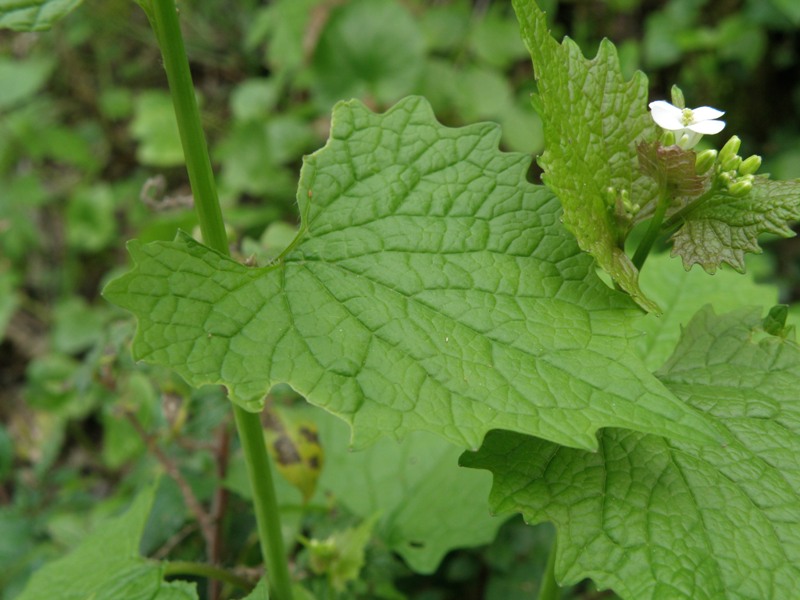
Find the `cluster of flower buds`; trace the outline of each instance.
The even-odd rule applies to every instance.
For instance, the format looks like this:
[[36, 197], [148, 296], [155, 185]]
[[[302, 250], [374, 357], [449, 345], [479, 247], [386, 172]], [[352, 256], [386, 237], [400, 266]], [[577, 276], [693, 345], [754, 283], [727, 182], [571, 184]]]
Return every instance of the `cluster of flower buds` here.
[[639, 204], [631, 201], [629, 191], [625, 189], [618, 191], [613, 187], [609, 186], [606, 190], [607, 202], [609, 206], [616, 206], [618, 214], [623, 214], [629, 219], [636, 215], [640, 211], [641, 207]]
[[701, 175], [707, 173], [713, 166], [715, 170], [715, 176], [717, 183], [725, 187], [730, 195], [737, 197], [743, 197], [753, 188], [754, 175], [761, 166], [761, 156], [753, 155], [745, 159], [738, 155], [741, 141], [735, 134], [726, 143], [718, 154], [713, 150], [708, 150], [698, 153], [695, 166], [697, 174]]

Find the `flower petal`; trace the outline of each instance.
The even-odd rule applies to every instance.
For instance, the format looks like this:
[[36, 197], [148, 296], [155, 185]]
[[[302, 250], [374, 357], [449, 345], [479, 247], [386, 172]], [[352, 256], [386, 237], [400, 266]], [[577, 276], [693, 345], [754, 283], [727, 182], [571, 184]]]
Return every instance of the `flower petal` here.
[[651, 115], [657, 125], [664, 129], [674, 131], [684, 129], [685, 125], [681, 122], [682, 110], [665, 101], [654, 101], [649, 104], [651, 111]]
[[724, 111], [720, 111], [711, 107], [703, 106], [692, 110], [692, 116], [695, 123], [708, 120], [717, 119], [721, 116], [725, 114]]
[[711, 135], [719, 133], [724, 128], [726, 123], [724, 121], [714, 120], [703, 120], [705, 121], [698, 122], [688, 126], [687, 129], [705, 135]]

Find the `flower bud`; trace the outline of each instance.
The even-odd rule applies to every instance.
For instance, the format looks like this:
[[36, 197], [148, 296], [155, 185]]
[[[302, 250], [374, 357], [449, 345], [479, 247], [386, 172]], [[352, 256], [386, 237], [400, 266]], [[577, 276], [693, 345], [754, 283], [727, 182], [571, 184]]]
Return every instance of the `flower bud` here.
[[685, 99], [682, 91], [677, 85], [673, 85], [671, 89], [671, 93], [672, 103], [675, 107], [682, 109], [686, 107], [685, 103]]
[[676, 141], [675, 134], [673, 131], [665, 131], [662, 136], [661, 141], [662, 141], [662, 145], [666, 147], [669, 146], [675, 145]]
[[718, 154], [716, 150], [710, 149], [697, 153], [695, 169], [697, 174], [701, 175], [707, 172], [715, 163]]
[[719, 182], [728, 187], [735, 181], [735, 177], [729, 172], [722, 172], [718, 174], [717, 178]]
[[756, 173], [760, 167], [762, 162], [761, 156], [757, 155], [753, 155], [742, 161], [738, 169], [740, 175], [752, 175]]
[[726, 160], [721, 162], [721, 169], [724, 171], [737, 171], [737, 170], [742, 162], [742, 158], [738, 155], [734, 155]]
[[748, 194], [752, 189], [753, 185], [752, 181], [743, 179], [735, 182], [731, 184], [728, 188], [728, 193], [735, 197], [740, 198]]
[[[724, 145], [719, 154], [720, 163], [724, 165], [728, 161], [737, 155], [741, 142], [740, 138], [734, 135]], [[723, 170], [726, 170], [723, 166]]]

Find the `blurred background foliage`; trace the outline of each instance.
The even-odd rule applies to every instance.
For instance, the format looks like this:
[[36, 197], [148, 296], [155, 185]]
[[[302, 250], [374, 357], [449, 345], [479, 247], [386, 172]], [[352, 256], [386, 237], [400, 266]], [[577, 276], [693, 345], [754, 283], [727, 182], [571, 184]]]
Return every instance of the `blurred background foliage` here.
[[[128, 347], [134, 326], [130, 318], [105, 303], [98, 293], [105, 281], [127, 267], [124, 239], [171, 239], [178, 227], [192, 232], [195, 224], [179, 141], [158, 50], [143, 12], [131, 0], [87, 0], [48, 33], [0, 33], [0, 587], [2, 600], [14, 599], [34, 568], [74, 547], [100, 519], [119, 510], [158, 471], [167, 470], [156, 500], [155, 520], [144, 535], [143, 550], [151, 556], [250, 564], [258, 561], [257, 542], [237, 469], [227, 406], [218, 389], [190, 390], [171, 374], [131, 362]], [[457, 126], [487, 119], [502, 125], [502, 148], [536, 155], [542, 151], [541, 123], [531, 107], [532, 72], [509, 2], [482, 0], [240, 0], [179, 3], [186, 40], [234, 250], [241, 259], [264, 264], [292, 239], [297, 223], [294, 194], [302, 156], [325, 144], [332, 104], [355, 96], [377, 111], [410, 94], [426, 95], [443, 124]], [[800, 178], [800, 3], [792, 0], [543, 0], [557, 39], [568, 33], [592, 57], [602, 36], [615, 41], [626, 74], [642, 68], [650, 78], [652, 99], [666, 98], [671, 84], [681, 85], [690, 106], [709, 105], [726, 110], [727, 132], [743, 138], [742, 154], [759, 153], [775, 178]], [[367, 554], [363, 575], [349, 584], [343, 598], [533, 598], [552, 532], [511, 519], [490, 545], [450, 553], [432, 575], [415, 574], [377, 530], [356, 549]], [[323, 589], [314, 557], [293, 536], [324, 537], [359, 520], [333, 495], [305, 511], [288, 502], [297, 512], [287, 535], [296, 549], [294, 572], [307, 575], [310, 590]], [[800, 300], [800, 244], [791, 239], [770, 244], [757, 274], [780, 286], [786, 303]], [[204, 537], [191, 498], [221, 519], [216, 533], [225, 540], [224, 557]], [[613, 597], [586, 584], [564, 594], [576, 598]], [[200, 584], [209, 597], [236, 597], [237, 590]], [[290, 390], [276, 390], [273, 400], [289, 411], [295, 400]]]

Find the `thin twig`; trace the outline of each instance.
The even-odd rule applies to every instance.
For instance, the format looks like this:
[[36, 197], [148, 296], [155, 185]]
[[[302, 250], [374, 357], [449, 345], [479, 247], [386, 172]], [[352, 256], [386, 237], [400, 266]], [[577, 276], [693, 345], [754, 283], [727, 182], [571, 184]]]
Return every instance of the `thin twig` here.
[[144, 428], [134, 413], [127, 410], [123, 412], [133, 427], [145, 443], [151, 453], [155, 456], [166, 472], [177, 484], [182, 494], [184, 501], [197, 520], [199, 525], [201, 534], [206, 544], [207, 552], [211, 549], [214, 536], [214, 527], [210, 516], [205, 510], [188, 483], [181, 473], [175, 462], [163, 452], [154, 439]]
[[196, 522], [191, 522], [180, 529], [177, 533], [172, 536], [157, 550], [152, 554], [152, 558], [156, 560], [164, 560], [172, 551], [176, 547], [191, 534], [198, 530], [198, 526]]
[[[223, 534], [223, 519], [227, 508], [228, 492], [222, 483], [226, 476], [229, 458], [229, 420], [225, 419], [217, 428], [216, 437], [215, 463], [217, 480], [217, 484], [211, 504], [211, 518], [213, 525], [209, 559], [212, 565], [219, 566], [223, 552], [224, 539]], [[221, 581], [212, 578], [209, 582], [209, 599], [218, 600], [221, 590]]]

